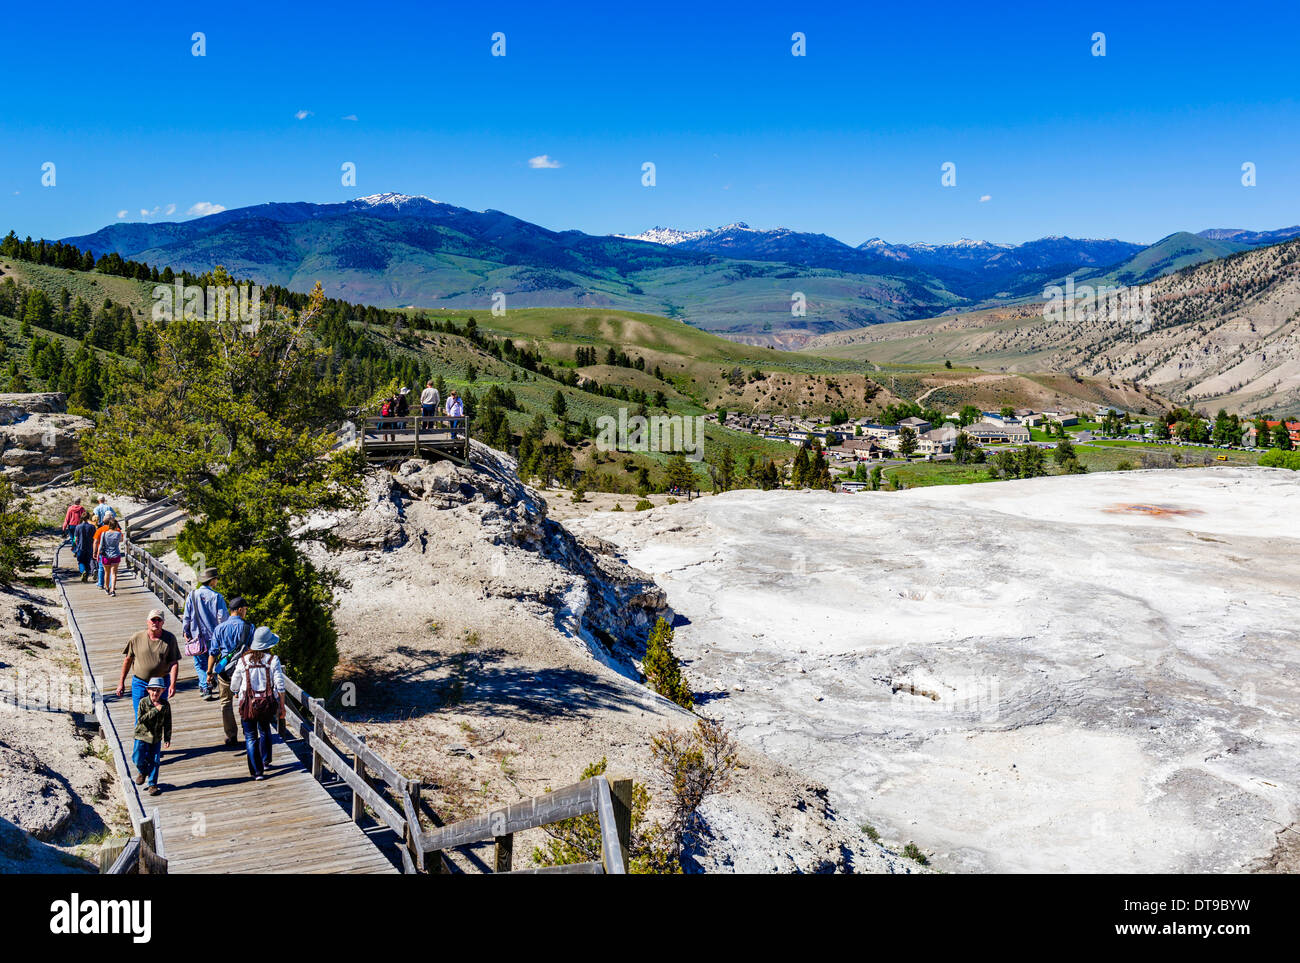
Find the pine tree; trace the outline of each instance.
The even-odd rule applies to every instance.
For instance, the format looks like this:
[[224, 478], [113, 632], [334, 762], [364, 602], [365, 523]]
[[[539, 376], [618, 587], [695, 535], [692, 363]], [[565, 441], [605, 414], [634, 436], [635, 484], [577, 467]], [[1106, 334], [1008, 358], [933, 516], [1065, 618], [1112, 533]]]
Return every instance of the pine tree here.
[[647, 641], [643, 669], [647, 684], [659, 694], [687, 709], [693, 708], [693, 695], [681, 673], [680, 664], [673, 650], [674, 630], [664, 618], [660, 617], [653, 628]]

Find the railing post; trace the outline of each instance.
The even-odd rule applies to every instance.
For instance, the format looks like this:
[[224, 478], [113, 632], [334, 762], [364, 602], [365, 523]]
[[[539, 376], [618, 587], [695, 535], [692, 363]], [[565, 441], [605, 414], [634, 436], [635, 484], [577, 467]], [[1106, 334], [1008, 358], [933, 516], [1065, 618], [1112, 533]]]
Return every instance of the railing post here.
[[[312, 749], [312, 776], [318, 782], [322, 782], [323, 772], [323, 758], [318, 748], [313, 744]], [[304, 699], [309, 703], [305, 706], [311, 717], [313, 732], [319, 734], [320, 730], [316, 700], [304, 693]]]
[[512, 869], [513, 834], [495, 837], [494, 872], [499, 873], [508, 872]]
[[633, 800], [633, 781], [629, 779], [618, 779], [610, 783], [616, 829], [621, 847], [625, 872], [627, 871], [631, 842], [632, 808]]
[[423, 867], [424, 857], [422, 845], [422, 835], [419, 823], [419, 805], [422, 785], [418, 780], [408, 781], [404, 802], [404, 814], [406, 818], [406, 836], [403, 843], [408, 853], [403, 866], [410, 866], [408, 872], [419, 873]]
[[[355, 788], [352, 791], [352, 820], [355, 824], [360, 825], [364, 812], [364, 800]], [[360, 755], [354, 753], [353, 766], [354, 772], [364, 781], [369, 782], [366, 776], [366, 767]], [[364, 745], [366, 736], [358, 736], [358, 741]]]

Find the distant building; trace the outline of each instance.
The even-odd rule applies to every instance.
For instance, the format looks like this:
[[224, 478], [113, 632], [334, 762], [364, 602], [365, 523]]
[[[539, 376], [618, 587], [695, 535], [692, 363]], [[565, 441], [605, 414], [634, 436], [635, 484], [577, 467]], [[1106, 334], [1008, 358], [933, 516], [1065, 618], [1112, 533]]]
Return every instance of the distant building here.
[[861, 438], [859, 439], [847, 439], [837, 446], [830, 448], [828, 452], [839, 457], [850, 458], [856, 461], [864, 461], [882, 458], [888, 454], [887, 450], [872, 439]]
[[[1293, 448], [1300, 445], [1300, 421], [1294, 422], [1287, 422], [1286, 427], [1292, 443]], [[1271, 434], [1282, 426], [1282, 422], [1278, 421], [1266, 421], [1265, 423]]]
[[899, 429], [899, 425], [882, 425], [869, 422], [862, 424], [862, 433], [864, 437], [872, 438], [882, 440], [890, 438], [898, 434]]
[[1030, 441], [1030, 432], [1024, 425], [996, 423], [986, 420], [969, 426], [963, 430], [972, 438], [979, 443], [999, 442], [1024, 443]]
[[1073, 413], [1061, 411], [1045, 411], [1041, 413], [1046, 421], [1056, 422], [1066, 427], [1079, 424], [1077, 416]]
[[909, 427], [919, 435], [932, 429], [932, 423], [923, 419], [916, 417], [908, 417], [900, 421], [898, 427]]
[[956, 427], [946, 426], [939, 428], [933, 429], [918, 436], [917, 443], [917, 449], [918, 453], [930, 455], [945, 454], [951, 453], [954, 449], [956, 441], [961, 432]]

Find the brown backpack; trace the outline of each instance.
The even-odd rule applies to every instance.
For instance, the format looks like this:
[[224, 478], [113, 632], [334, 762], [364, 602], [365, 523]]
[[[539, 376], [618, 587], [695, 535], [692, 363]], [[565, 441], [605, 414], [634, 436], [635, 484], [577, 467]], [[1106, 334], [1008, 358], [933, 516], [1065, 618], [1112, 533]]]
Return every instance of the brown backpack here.
[[[243, 657], [245, 668], [245, 684], [244, 695], [240, 703], [240, 716], [243, 720], [266, 723], [273, 722], [278, 712], [278, 701], [275, 697], [270, 657], [264, 663], [253, 663], [250, 658], [251, 653], [246, 653]], [[253, 691], [251, 672], [255, 665], [264, 668], [266, 672], [266, 689]]]

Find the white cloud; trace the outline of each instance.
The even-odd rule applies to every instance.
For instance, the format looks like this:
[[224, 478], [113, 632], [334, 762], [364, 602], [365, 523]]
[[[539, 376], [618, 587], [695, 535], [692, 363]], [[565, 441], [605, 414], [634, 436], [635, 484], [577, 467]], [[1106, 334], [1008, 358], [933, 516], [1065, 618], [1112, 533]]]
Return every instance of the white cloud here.
[[979, 203], [984, 203], [992, 200], [991, 195], [982, 195], [979, 199]]
[[354, 121], [354, 122], [358, 120], [357, 115], [353, 114], [349, 114], [342, 117], [343, 120], [348, 121]]
[[553, 169], [562, 167], [561, 163], [549, 157], [549, 155], [543, 154], [529, 159], [528, 163], [530, 168], [537, 169]]
[[296, 119], [300, 120], [304, 120], [308, 117], [313, 115], [313, 112], [303, 109], [296, 112], [295, 115]]
[[117, 212], [117, 219], [123, 219], [128, 216], [128, 211], [124, 209]]
[[140, 217], [146, 217], [150, 216], [150, 212], [146, 209], [140, 209]]
[[205, 216], [221, 212], [227, 209], [222, 205], [204, 201], [193, 204], [186, 212], [187, 216]]
[[176, 204], [172, 203], [167, 205], [163, 213], [168, 216], [173, 215], [176, 210]]

